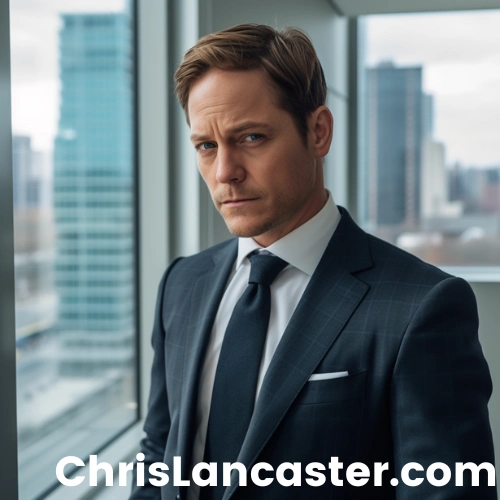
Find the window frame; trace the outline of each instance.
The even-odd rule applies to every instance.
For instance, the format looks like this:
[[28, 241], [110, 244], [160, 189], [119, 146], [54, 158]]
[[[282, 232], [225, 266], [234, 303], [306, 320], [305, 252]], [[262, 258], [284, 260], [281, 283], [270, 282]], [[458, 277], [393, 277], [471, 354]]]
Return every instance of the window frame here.
[[[139, 421], [101, 451], [98, 456], [99, 461], [108, 462], [115, 470], [119, 462], [133, 461], [144, 433], [142, 429], [147, 410], [153, 352], [150, 342], [158, 283], [169, 261], [170, 201], [168, 163], [169, 157], [168, 138], [169, 108], [168, 59], [168, 11], [166, 2], [162, 0], [151, 0], [144, 2], [134, 1], [136, 67], [135, 65], [135, 125], [136, 147], [135, 157], [137, 169], [136, 188], [136, 232], [138, 287], [138, 327], [137, 344], [139, 415]], [[98, 486], [92, 489], [86, 481], [71, 490], [74, 500], [84, 500], [92, 498], [105, 486], [102, 475]], [[59, 486], [46, 500], [66, 500], [67, 489]], [[82, 475], [88, 476], [88, 464], [69, 476]]]
[[[149, 374], [152, 358], [150, 336], [158, 282], [168, 262], [168, 228], [167, 129], [168, 118], [167, 51], [167, 4], [161, 0], [152, 0], [148, 3], [131, 0], [134, 17], [135, 89], [134, 120], [135, 220], [134, 235], [135, 239], [136, 313], [136, 385], [139, 401], [138, 420], [105, 445], [98, 455], [100, 461], [105, 461], [115, 466], [119, 461], [133, 460], [142, 436], [142, 426], [147, 407], [149, 388]], [[0, 436], [3, 452], [0, 457], [0, 469], [5, 480], [1, 491], [9, 498], [18, 498], [18, 470], [17, 449], [15, 309], [12, 145], [10, 55], [10, 3], [0, 1], [0, 140], [2, 154], [0, 160], [0, 207], [4, 216], [0, 220], [0, 274], [2, 285], [0, 292], [0, 393], [3, 405], [10, 410], [3, 415]], [[92, 498], [100, 488], [91, 488], [85, 480], [80, 486], [71, 489], [72, 499]], [[53, 491], [44, 494], [44, 498], [54, 500], [67, 498], [67, 488], [56, 485]], [[67, 476], [86, 474], [88, 465]], [[151, 249], [155, 252], [141, 252], [142, 248]], [[159, 45], [158, 38], [166, 42]], [[148, 124], [147, 129], [140, 124]]]
[[14, 247], [12, 147], [10, 58], [10, 13], [9, 2], [0, 2], [0, 149], [2, 153], [0, 157], [0, 210], [3, 215], [0, 219], [0, 281], [0, 396], [3, 406], [10, 410], [2, 414], [2, 422], [0, 426], [0, 442], [2, 446], [0, 457], [0, 470], [2, 474], [2, 493], [9, 498], [18, 498], [17, 422], [16, 399], [16, 374], [15, 317]]
[[[134, 1], [135, 76], [135, 137], [136, 187], [135, 191], [136, 207], [136, 259], [138, 311], [136, 344], [137, 350], [137, 384], [139, 403], [139, 420], [98, 454], [98, 461], [110, 463], [115, 470], [119, 462], [133, 461], [143, 435], [142, 429], [147, 411], [151, 368], [153, 353], [150, 341], [158, 283], [169, 261], [169, 208], [168, 149], [167, 144], [169, 112], [168, 86], [167, 27], [168, 15], [166, 2], [159, 0], [145, 2]], [[74, 500], [92, 499], [104, 486], [103, 475], [97, 487], [91, 488], [86, 481], [71, 490]], [[59, 487], [46, 498], [52, 500], [66, 500], [67, 488]], [[88, 477], [88, 465], [67, 476], [83, 475]]]

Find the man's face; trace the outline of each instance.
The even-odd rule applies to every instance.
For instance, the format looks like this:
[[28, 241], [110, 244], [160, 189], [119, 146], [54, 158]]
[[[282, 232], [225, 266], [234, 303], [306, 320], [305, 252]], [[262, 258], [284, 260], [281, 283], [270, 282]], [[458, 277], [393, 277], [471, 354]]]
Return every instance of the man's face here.
[[[320, 210], [326, 201], [321, 165], [313, 133], [308, 134], [307, 145], [299, 133], [291, 114], [276, 106], [276, 99], [270, 85], [260, 70], [238, 71], [228, 71], [212, 69], [193, 85], [189, 94], [188, 111], [191, 128], [191, 139], [196, 149], [199, 170], [209, 189], [215, 205], [223, 217], [230, 231], [237, 236], [252, 237], [263, 246], [268, 246], [308, 220]], [[313, 112], [309, 122], [317, 115]]]

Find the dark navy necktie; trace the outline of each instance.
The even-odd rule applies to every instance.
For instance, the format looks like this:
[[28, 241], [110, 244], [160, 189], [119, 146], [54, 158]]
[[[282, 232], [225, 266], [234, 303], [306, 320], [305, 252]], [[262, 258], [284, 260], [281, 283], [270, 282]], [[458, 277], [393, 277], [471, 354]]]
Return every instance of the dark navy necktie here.
[[236, 462], [253, 413], [258, 377], [269, 321], [271, 305], [271, 296], [270, 285], [287, 264], [284, 260], [271, 254], [258, 253], [250, 256], [251, 268], [248, 286], [234, 308], [225, 333], [215, 375], [206, 440], [204, 462], [217, 462], [218, 475], [217, 487], [205, 487], [201, 489], [200, 500], [221, 500], [225, 489], [222, 484], [222, 462]]

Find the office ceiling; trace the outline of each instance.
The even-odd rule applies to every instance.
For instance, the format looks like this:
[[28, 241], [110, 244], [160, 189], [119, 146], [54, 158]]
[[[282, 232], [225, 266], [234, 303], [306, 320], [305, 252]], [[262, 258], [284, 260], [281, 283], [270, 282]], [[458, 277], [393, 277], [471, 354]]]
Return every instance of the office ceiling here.
[[330, 0], [338, 12], [350, 17], [363, 15], [395, 13], [423, 12], [438, 11], [465, 10], [489, 9], [500, 8], [500, 0]]

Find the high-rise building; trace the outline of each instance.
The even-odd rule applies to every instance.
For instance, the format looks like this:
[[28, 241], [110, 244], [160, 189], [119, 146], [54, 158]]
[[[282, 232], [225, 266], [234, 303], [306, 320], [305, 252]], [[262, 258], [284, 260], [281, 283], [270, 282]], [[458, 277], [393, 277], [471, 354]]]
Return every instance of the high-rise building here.
[[423, 116], [429, 116], [432, 106], [428, 100], [427, 115], [423, 112], [422, 67], [397, 67], [389, 62], [367, 69], [367, 82], [366, 86], [368, 111], [367, 129], [366, 136], [368, 152], [367, 157], [367, 173], [368, 177], [367, 200], [365, 207], [365, 217], [370, 226], [392, 226], [401, 230], [415, 230], [418, 226], [420, 211], [420, 192], [421, 150], [423, 130]]
[[60, 33], [60, 67], [61, 95], [60, 118], [54, 153], [54, 197], [57, 233], [57, 251], [56, 278], [59, 297], [59, 328], [64, 352], [61, 368], [64, 373], [93, 372], [106, 368], [128, 364], [132, 361], [135, 325], [134, 272], [134, 258], [133, 121], [133, 61], [130, 19], [127, 13], [63, 15]]
[[17, 135], [13, 135], [12, 142], [13, 172], [13, 193], [14, 211], [28, 207], [28, 184], [30, 180], [32, 150], [31, 149], [31, 138], [27, 136]]
[[450, 201], [449, 190], [449, 173], [445, 163], [445, 145], [431, 138], [426, 138], [423, 142], [422, 147], [421, 170], [421, 198], [420, 202], [421, 210], [421, 217], [426, 220], [440, 218], [444, 219], [449, 218], [456, 218], [461, 216], [463, 211], [463, 203], [459, 201]]
[[422, 138], [424, 141], [430, 139], [434, 139], [434, 117], [435, 113], [434, 108], [434, 96], [430, 94], [422, 94]]

